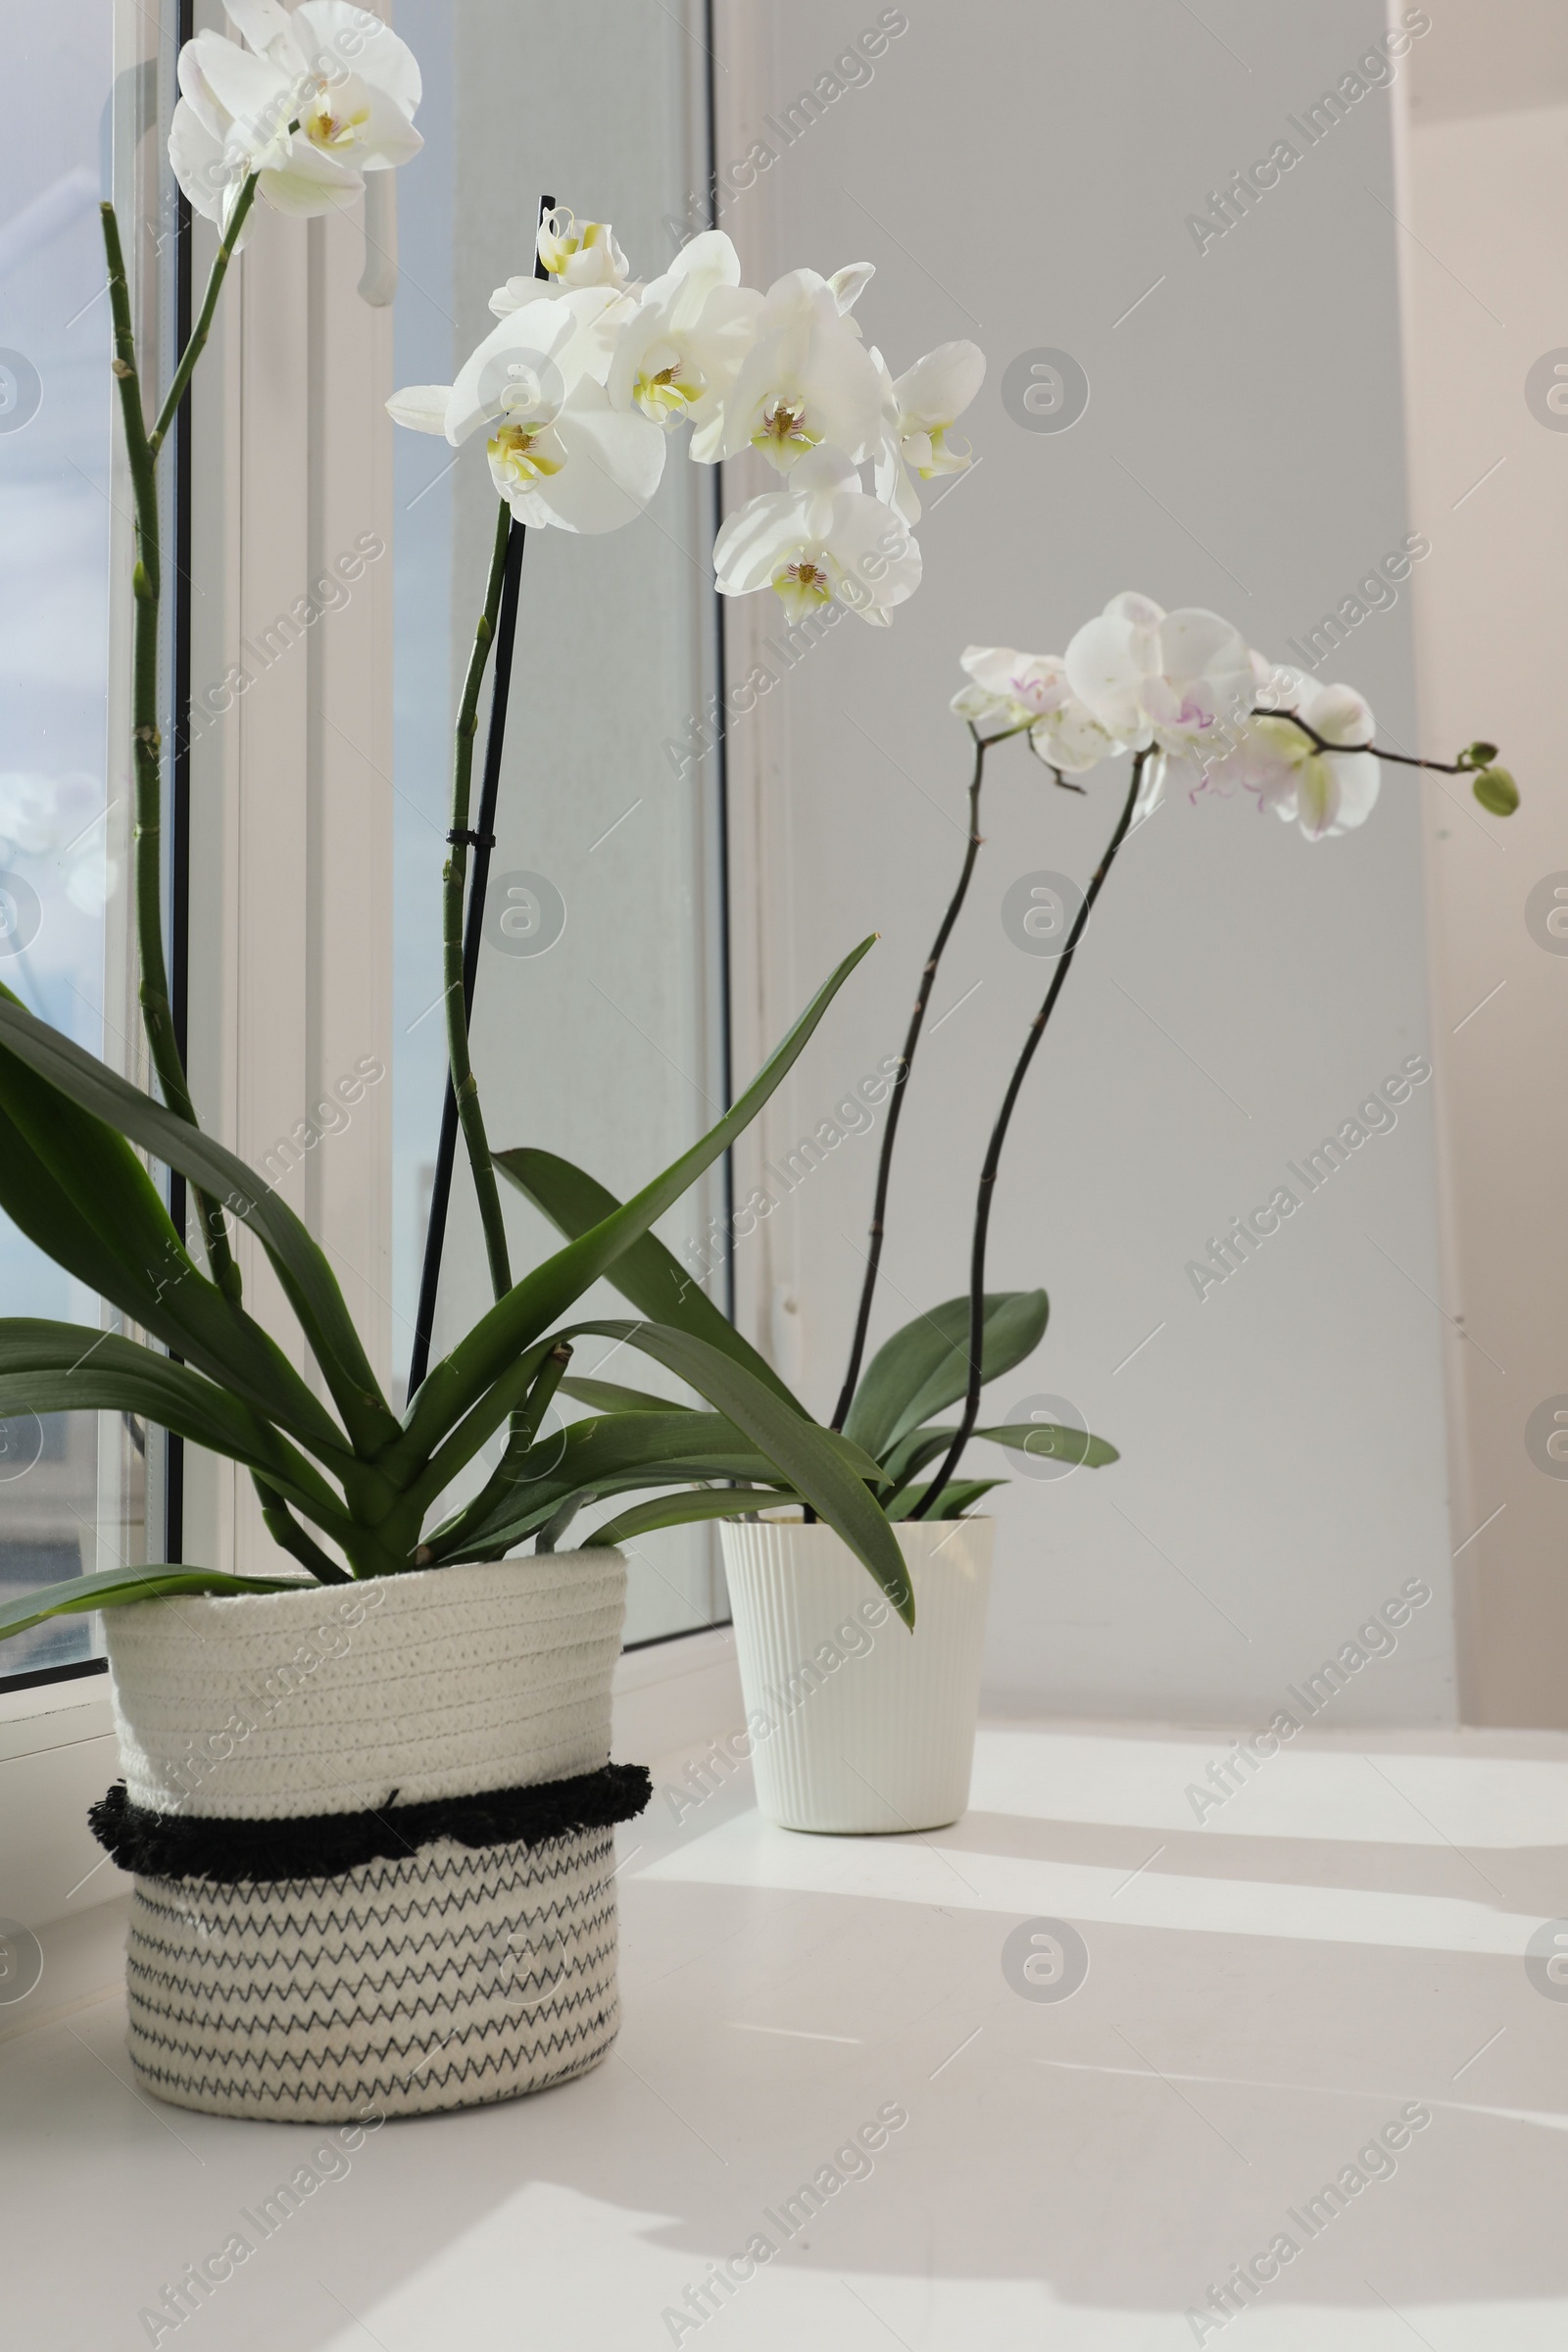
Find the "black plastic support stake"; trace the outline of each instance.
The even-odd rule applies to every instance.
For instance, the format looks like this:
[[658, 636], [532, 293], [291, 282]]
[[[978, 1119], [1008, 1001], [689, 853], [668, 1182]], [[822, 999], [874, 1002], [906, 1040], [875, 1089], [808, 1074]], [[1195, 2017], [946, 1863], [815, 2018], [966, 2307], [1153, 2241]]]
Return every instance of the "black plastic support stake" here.
[[[498, 623], [485, 758], [464, 928], [463, 973], [466, 1014], [471, 1020], [499, 795], [526, 528], [514, 518], [509, 533]], [[456, 1155], [458, 1125], [456, 1099], [449, 1081], [445, 1091], [407, 1395], [412, 1397], [425, 1377], [429, 1360]], [[537, 220], [540, 224], [555, 208], [553, 196], [540, 197]], [[535, 277], [546, 275], [536, 248]]]

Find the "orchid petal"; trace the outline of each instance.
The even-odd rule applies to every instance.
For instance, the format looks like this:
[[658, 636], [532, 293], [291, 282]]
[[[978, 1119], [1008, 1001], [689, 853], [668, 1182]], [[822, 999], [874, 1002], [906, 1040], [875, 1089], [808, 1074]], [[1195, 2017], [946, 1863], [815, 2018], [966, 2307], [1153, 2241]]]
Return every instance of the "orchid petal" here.
[[1126, 620], [1143, 627], [1154, 627], [1165, 618], [1165, 611], [1152, 600], [1135, 592], [1122, 592], [1111, 599], [1103, 610], [1106, 616]]
[[832, 273], [826, 281], [841, 315], [850, 313], [875, 273], [875, 265], [864, 262], [848, 266]]
[[407, 115], [412, 115], [422, 99], [422, 78], [414, 51], [386, 24], [376, 21], [370, 11], [352, 0], [304, 0], [292, 17], [292, 29], [305, 59], [305, 71], [346, 70], [385, 96]]
[[560, 471], [533, 485], [530, 498], [556, 526], [580, 534], [600, 534], [636, 520], [658, 489], [667, 447], [661, 429], [639, 414], [614, 411], [604, 388], [585, 377], [577, 383], [555, 421], [555, 435], [565, 457]]
[[905, 422], [906, 434], [917, 427], [930, 429], [951, 424], [967, 408], [980, 389], [987, 368], [984, 354], [970, 341], [960, 340], [944, 344], [920, 359], [894, 383], [893, 390]]
[[[252, 51], [292, 73], [303, 69], [294, 45], [289, 11], [276, 0], [224, 0], [224, 12]], [[281, 50], [282, 55], [274, 55], [274, 48]]]
[[[169, 140], [169, 158], [178, 186], [195, 213], [219, 222], [243, 174], [242, 167], [237, 180], [235, 167], [227, 161], [221, 141], [209, 129], [194, 101], [182, 97], [173, 110]], [[254, 215], [247, 218], [241, 237], [252, 225]]]
[[577, 331], [578, 321], [564, 302], [532, 305], [503, 319], [470, 355], [456, 378], [445, 427], [449, 443], [458, 448], [483, 425], [502, 414], [504, 392], [512, 382], [526, 384], [525, 371], [532, 370], [534, 399], [528, 414], [542, 422], [551, 420], [564, 396], [565, 386], [559, 357]]
[[407, 387], [395, 393], [385, 403], [386, 410], [395, 422], [415, 430], [430, 434], [445, 435], [453, 387], [436, 385], [418, 385]]

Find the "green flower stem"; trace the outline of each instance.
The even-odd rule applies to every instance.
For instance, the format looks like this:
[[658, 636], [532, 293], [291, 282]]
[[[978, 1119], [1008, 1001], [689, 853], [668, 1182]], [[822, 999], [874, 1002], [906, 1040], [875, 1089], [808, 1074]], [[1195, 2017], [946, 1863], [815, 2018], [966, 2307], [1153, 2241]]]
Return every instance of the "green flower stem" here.
[[977, 1421], [982, 1381], [985, 1316], [984, 1303], [988, 1227], [1002, 1154], [1012, 1113], [1031, 1062], [1061, 991], [1093, 908], [1131, 825], [1149, 753], [1135, 756], [1127, 797], [1116, 826], [1086, 892], [1084, 903], [1071, 928], [1043, 1004], [1030, 1028], [1007, 1088], [990, 1140], [979, 1182], [971, 1258], [969, 1374], [963, 1414], [942, 1465], [909, 1518], [927, 1518], [955, 1473]]
[[982, 842], [978, 829], [979, 803], [988, 742], [972, 730], [976, 755], [968, 794], [968, 834], [964, 858], [956, 886], [920, 976], [917, 994], [888, 1106], [879, 1157], [864, 1276], [847, 1371], [831, 1427], [842, 1432], [854, 1401], [866, 1343], [885, 1232], [885, 1215], [899, 1120], [932, 988], [945, 948], [962, 907]]
[[[195, 368], [208, 340], [222, 284], [257, 191], [258, 174], [252, 172], [243, 183], [210, 270], [202, 307], [185, 349], [178, 362], [167, 396], [147, 444], [155, 460], [169, 432]], [[298, 129], [297, 121], [289, 126], [291, 132]]]
[[[153, 1062], [169, 1108], [194, 1127], [198, 1124], [175, 1036], [162, 931], [161, 733], [158, 725], [161, 550], [156, 479], [156, 449], [147, 434], [141, 401], [128, 289], [117, 220], [112, 204], [101, 206], [116, 351], [112, 368], [117, 379], [135, 507], [136, 562], [133, 576], [132, 684], [132, 745], [134, 791], [134, 903], [140, 971], [139, 1000]], [[211, 1196], [196, 1193], [198, 1214], [212, 1277], [224, 1296], [237, 1302], [242, 1290], [220, 1205]]]
[[503, 1216], [471, 1058], [463, 966], [463, 940], [467, 853], [464, 835], [469, 830], [472, 769], [479, 691], [496, 633], [512, 516], [507, 501], [501, 500], [484, 609], [476, 626], [456, 730], [449, 858], [444, 869], [443, 940], [447, 1033], [452, 1084], [479, 1205], [493, 1294], [498, 1301], [514, 1287]]

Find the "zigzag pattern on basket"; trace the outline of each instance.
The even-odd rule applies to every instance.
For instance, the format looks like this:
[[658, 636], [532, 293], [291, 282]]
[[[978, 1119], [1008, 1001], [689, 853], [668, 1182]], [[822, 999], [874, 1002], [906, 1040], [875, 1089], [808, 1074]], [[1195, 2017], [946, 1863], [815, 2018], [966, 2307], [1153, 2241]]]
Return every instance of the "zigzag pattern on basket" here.
[[[357, 1908], [347, 1900], [340, 1909], [322, 1889], [338, 1883], [315, 1882], [308, 1892], [320, 1899], [320, 1908], [273, 1910], [270, 1901], [258, 1900], [256, 1890], [204, 1881], [165, 1882], [144, 1879], [151, 1911], [163, 1910], [183, 1923], [197, 1917], [196, 1902], [212, 1908], [197, 1933], [212, 1934], [216, 1925], [242, 1934], [248, 1927], [273, 1943], [289, 1938], [303, 1943], [319, 1936], [322, 1957], [428, 1953], [460, 1950], [470, 1935], [463, 1920], [466, 1896], [450, 1892], [435, 1898]], [[379, 1945], [368, 1940], [368, 1932], [380, 1926], [405, 1932], [410, 1924], [437, 1914], [457, 1914], [453, 1927], [411, 1936], [404, 1932], [391, 1935]], [[482, 1865], [470, 1875], [489, 1891], [501, 1896], [535, 1883], [517, 1874], [500, 1884], [489, 1883]], [[574, 1904], [564, 1901], [539, 1905], [537, 1915], [549, 1921], [568, 1916]], [[227, 1916], [218, 1896], [231, 1895], [255, 1908]], [[171, 1900], [154, 1906], [150, 1900], [153, 1889], [169, 1893]], [[362, 1946], [350, 1940], [350, 1930], [367, 1937]], [[335, 1945], [326, 1940], [335, 1934], [344, 1939]]]
[[[244, 1989], [224, 1984], [212, 2007], [181, 2006], [189, 1983], [182, 1943], [166, 1933], [152, 1933], [145, 1917], [139, 1921], [134, 1975], [139, 1987], [170, 2023], [227, 2027], [241, 2036], [255, 2024], [252, 2005], [258, 1979], [269, 1977], [267, 1990], [290, 1996], [295, 2030], [314, 2022], [300, 2007], [299, 1962], [302, 1955], [311, 1967], [310, 1998], [323, 2002], [322, 2022], [370, 2022], [455, 2010], [500, 1988], [508, 2008], [524, 2007], [551, 1994], [561, 1982], [564, 1954], [591, 1974], [613, 1957], [616, 1946], [614, 1904], [596, 1891], [571, 1903], [527, 1911], [530, 1944], [521, 1955], [509, 1943], [499, 1948], [493, 1930], [468, 1928], [415, 1963], [406, 1944], [388, 1937], [356, 1949], [342, 1943], [313, 1953], [308, 1942], [285, 1956], [264, 1947], [274, 1941], [264, 1914], [226, 1923], [233, 1934], [253, 1938]], [[144, 1914], [168, 1913], [169, 1905], [154, 1900], [155, 1882], [142, 1882]], [[532, 1951], [543, 1949], [539, 1965], [528, 1965]], [[230, 2014], [224, 2007], [224, 1993], [236, 2004]], [[423, 1953], [429, 1938], [420, 1938], [416, 1951]]]
[[[261, 2098], [247, 2077], [208, 2074], [165, 2076], [137, 2065], [133, 2069], [147, 2087], [167, 2102], [231, 2118], [319, 2123], [403, 2116], [497, 2102], [562, 2084], [602, 2062], [619, 2029], [619, 2000], [612, 1999], [602, 2025], [558, 2036], [536, 2046], [528, 2065], [507, 2077], [495, 2058], [425, 2074], [431, 2094], [414, 2102], [407, 2097], [407, 2074], [364, 2075], [350, 2098], [325, 2098], [302, 2085], [282, 2086]], [[547, 2063], [548, 2058], [579, 2041], [582, 2045], [564, 2065]]]
[[613, 1833], [601, 1827], [550, 1840], [472, 1849], [440, 1839], [398, 1861], [377, 1860], [335, 1879], [270, 1884], [136, 1878], [127, 1959], [131, 2063], [139, 2082], [164, 2099], [209, 2112], [322, 2121], [416, 2113], [516, 2095], [582, 2073], [607, 2052], [618, 2027]]

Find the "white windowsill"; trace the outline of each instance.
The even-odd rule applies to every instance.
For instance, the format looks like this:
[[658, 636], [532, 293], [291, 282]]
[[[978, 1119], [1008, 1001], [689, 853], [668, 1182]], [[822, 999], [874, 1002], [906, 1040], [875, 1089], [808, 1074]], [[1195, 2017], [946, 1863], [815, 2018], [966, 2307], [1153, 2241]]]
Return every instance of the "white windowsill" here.
[[0, 1691], [0, 1760], [105, 1735], [113, 1729], [106, 1673]]

